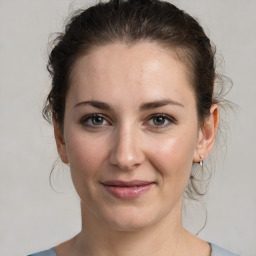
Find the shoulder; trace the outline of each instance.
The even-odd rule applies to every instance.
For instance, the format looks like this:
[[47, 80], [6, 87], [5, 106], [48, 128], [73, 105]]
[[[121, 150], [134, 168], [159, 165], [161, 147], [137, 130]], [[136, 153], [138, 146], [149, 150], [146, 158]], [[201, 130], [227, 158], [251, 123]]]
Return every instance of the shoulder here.
[[[214, 244], [210, 243], [211, 249], [211, 256], [239, 256], [239, 255], [228, 251]], [[57, 256], [56, 252], [55, 252], [54, 248], [50, 248], [52, 249], [47, 250], [32, 254], [28, 255], [29, 256]]]
[[227, 250], [220, 247], [214, 244], [210, 243], [211, 249], [211, 256], [238, 256], [240, 255], [227, 251]]
[[56, 252], [55, 252], [54, 248], [51, 248], [51, 249], [43, 251], [28, 255], [29, 256], [57, 256]]

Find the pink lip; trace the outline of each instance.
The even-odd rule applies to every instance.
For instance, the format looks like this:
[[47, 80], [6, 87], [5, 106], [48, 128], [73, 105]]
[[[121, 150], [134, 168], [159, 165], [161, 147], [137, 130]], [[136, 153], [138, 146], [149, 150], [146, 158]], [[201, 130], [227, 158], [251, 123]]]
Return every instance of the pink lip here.
[[151, 188], [155, 183], [153, 182], [136, 180], [130, 181], [126, 181], [114, 180], [112, 181], [108, 181], [101, 183], [106, 189], [110, 194], [120, 199], [134, 199], [142, 195], [150, 190]]

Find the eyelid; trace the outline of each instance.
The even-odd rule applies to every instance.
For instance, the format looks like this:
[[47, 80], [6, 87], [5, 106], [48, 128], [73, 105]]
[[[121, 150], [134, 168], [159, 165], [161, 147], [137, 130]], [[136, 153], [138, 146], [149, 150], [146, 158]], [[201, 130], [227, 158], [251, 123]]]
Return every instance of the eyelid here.
[[[151, 129], [156, 129], [154, 130], [167, 128], [170, 126], [177, 123], [177, 119], [167, 114], [161, 113], [154, 113], [149, 116], [143, 124], [145, 126], [151, 127]], [[112, 125], [112, 123], [109, 119], [105, 114], [97, 113], [91, 113], [82, 117], [79, 122], [80, 123], [85, 126], [94, 129], [92, 128], [98, 129], [102, 128], [104, 126]], [[163, 125], [149, 124], [149, 123], [153, 118], [157, 118], [158, 117], [163, 117], [168, 123]], [[90, 124], [87, 122], [88, 120], [93, 118], [97, 118], [98, 117], [103, 118], [104, 121], [108, 123], [106, 124], [102, 124], [96, 125]]]
[[176, 122], [176, 119], [174, 117], [164, 113], [156, 113], [151, 115], [150, 114], [149, 119], [155, 117], [166, 117], [164, 118], [169, 119], [173, 121], [174, 122]]
[[164, 113], [156, 113], [151, 115], [150, 115], [148, 119], [150, 119], [156, 117], [163, 117], [167, 119], [172, 121], [173, 122], [177, 122], [177, 121], [174, 117]]
[[87, 115], [86, 115], [81, 118], [80, 122], [83, 126], [84, 125], [88, 127], [95, 128], [101, 128], [101, 127], [106, 125], [107, 124], [97, 125], [91, 125], [85, 122], [88, 121], [90, 119], [99, 117], [104, 119], [104, 121], [108, 122], [109, 125], [110, 123], [110, 122], [108, 118], [103, 114], [97, 113], [92, 113]]
[[162, 125], [147, 125], [150, 126], [154, 129], [163, 129], [168, 127], [174, 124], [177, 124], [177, 119], [172, 116], [162, 113], [156, 113], [151, 115], [150, 115], [147, 120], [146, 123], [147, 123], [154, 118], [161, 117], [166, 118], [164, 119], [169, 121], [169, 123], [168, 124]]

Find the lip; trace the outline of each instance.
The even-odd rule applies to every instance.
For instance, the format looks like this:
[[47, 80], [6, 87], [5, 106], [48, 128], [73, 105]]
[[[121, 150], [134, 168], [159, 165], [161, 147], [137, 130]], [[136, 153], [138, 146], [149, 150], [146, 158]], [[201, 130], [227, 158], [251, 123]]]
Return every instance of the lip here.
[[155, 182], [146, 181], [138, 180], [127, 181], [115, 180], [110, 180], [112, 181], [107, 181], [101, 183], [107, 191], [108, 192], [115, 197], [121, 199], [127, 199], [125, 200], [133, 199], [137, 198], [148, 192], [155, 183]]

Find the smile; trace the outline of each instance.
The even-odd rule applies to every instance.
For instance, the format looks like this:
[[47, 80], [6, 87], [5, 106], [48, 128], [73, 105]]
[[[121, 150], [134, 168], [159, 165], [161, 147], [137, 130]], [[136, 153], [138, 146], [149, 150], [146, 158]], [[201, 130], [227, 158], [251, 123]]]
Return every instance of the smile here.
[[134, 199], [139, 197], [149, 191], [151, 188], [155, 183], [154, 182], [142, 181], [136, 180], [127, 182], [123, 181], [115, 180], [113, 181], [109, 181], [101, 183], [108, 192], [115, 197], [121, 199]]

